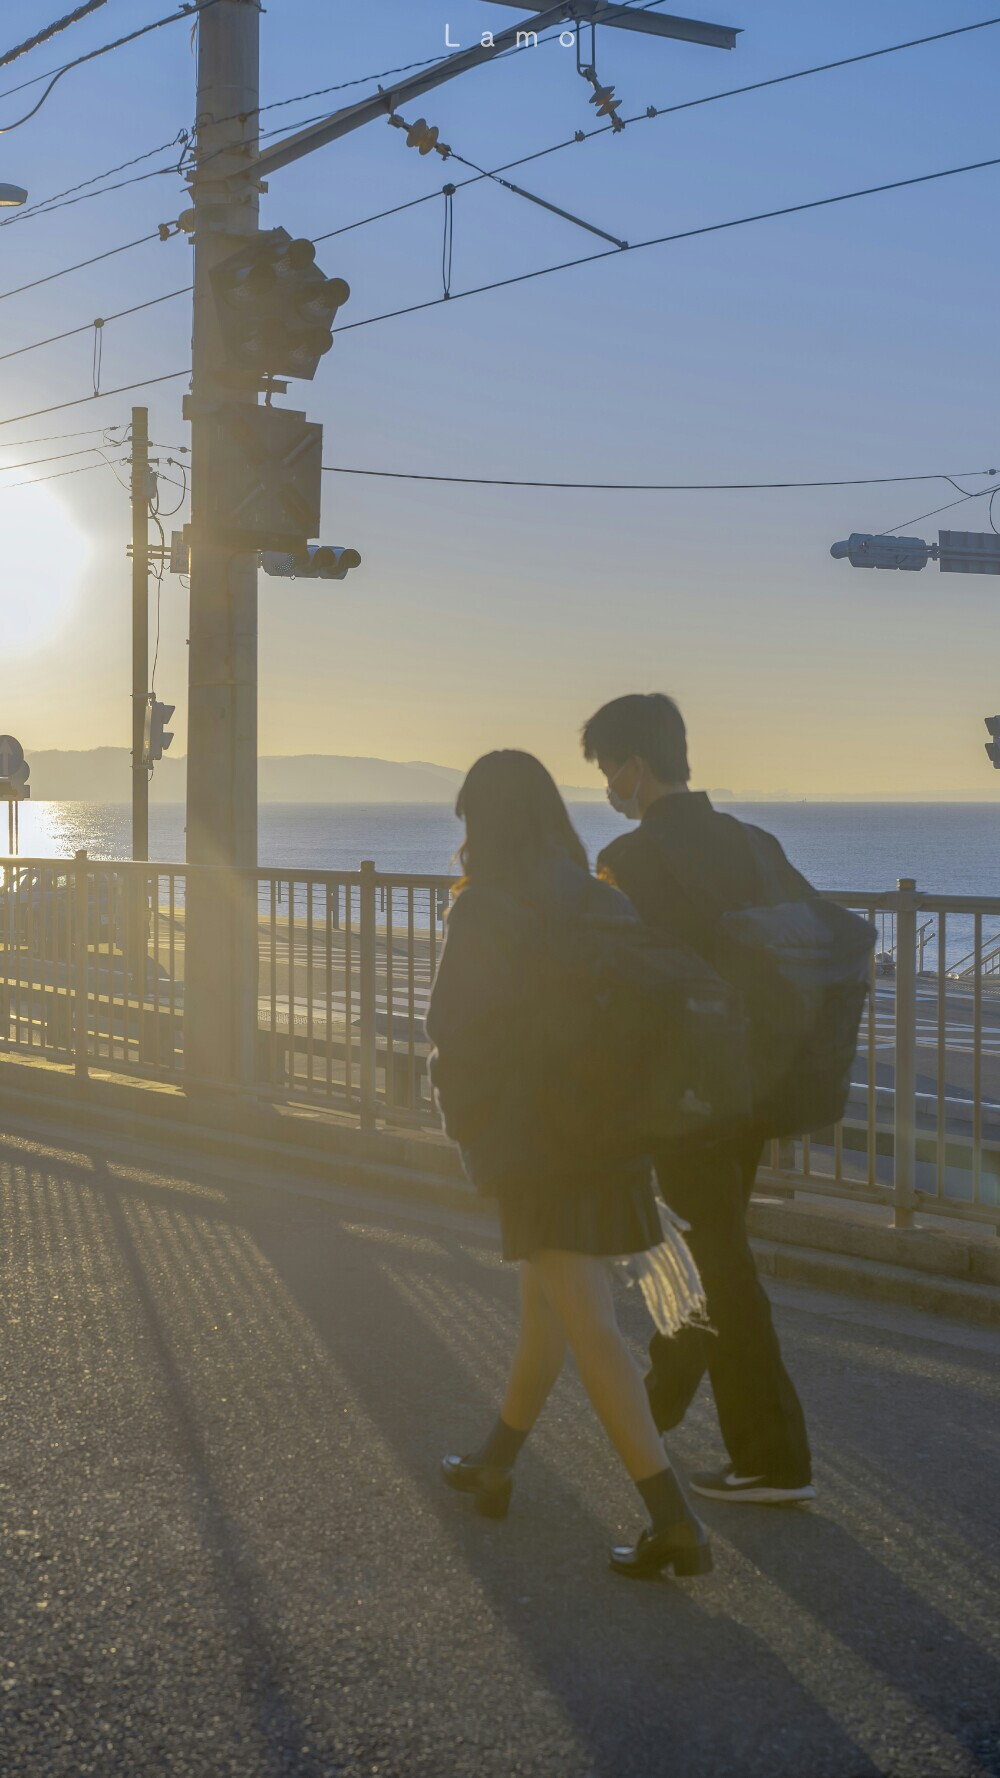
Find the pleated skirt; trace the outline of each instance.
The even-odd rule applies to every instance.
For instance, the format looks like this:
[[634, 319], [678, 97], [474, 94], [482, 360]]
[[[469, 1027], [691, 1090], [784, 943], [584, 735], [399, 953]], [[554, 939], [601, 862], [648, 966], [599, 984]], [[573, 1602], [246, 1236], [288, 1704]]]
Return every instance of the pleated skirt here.
[[529, 1258], [543, 1248], [612, 1258], [642, 1252], [659, 1244], [663, 1237], [650, 1170], [641, 1164], [627, 1169], [615, 1168], [593, 1179], [574, 1177], [558, 1180], [507, 1181], [497, 1192], [503, 1259], [510, 1262]]

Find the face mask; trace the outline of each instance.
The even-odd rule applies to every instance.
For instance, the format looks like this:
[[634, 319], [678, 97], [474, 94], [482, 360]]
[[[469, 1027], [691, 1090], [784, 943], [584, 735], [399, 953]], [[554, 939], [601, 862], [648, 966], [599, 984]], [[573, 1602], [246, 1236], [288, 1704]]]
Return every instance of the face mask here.
[[614, 788], [614, 784], [626, 767], [621, 767], [608, 782], [606, 794], [611, 807], [628, 819], [637, 820], [642, 817], [638, 804], [638, 798], [642, 780], [642, 769], [641, 765], [632, 797], [626, 799], [621, 797]]

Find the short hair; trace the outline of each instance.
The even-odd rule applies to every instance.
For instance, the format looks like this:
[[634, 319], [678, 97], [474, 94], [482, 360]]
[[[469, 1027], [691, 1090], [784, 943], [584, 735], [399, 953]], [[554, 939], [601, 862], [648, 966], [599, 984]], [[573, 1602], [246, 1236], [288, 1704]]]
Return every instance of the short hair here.
[[671, 698], [661, 693], [624, 695], [601, 707], [585, 724], [582, 731], [583, 753], [588, 762], [602, 757], [620, 764], [633, 757], [644, 759], [660, 783], [688, 782], [690, 778], [685, 724], [678, 707]]

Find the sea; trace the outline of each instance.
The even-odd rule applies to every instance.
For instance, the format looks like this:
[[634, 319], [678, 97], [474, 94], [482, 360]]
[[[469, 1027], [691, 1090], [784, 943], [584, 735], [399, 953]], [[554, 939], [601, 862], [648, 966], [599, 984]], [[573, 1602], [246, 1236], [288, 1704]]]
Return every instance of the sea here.
[[[927, 894], [1000, 897], [1000, 803], [842, 803], [776, 801], [717, 805], [776, 834], [799, 869], [821, 889], [870, 894], [894, 889], [900, 877], [911, 877]], [[353, 871], [367, 858], [382, 872], [428, 875], [451, 873], [463, 828], [446, 804], [264, 804], [259, 809], [259, 860], [264, 867]], [[130, 809], [127, 804], [29, 801], [20, 806], [20, 852], [23, 857], [62, 858], [84, 848], [95, 861], [130, 857]], [[185, 854], [184, 805], [170, 804], [150, 808], [150, 856], [156, 862], [182, 864]], [[602, 846], [628, 825], [605, 801], [570, 803], [571, 816], [593, 862]], [[976, 938], [972, 916], [951, 914], [945, 929], [945, 963], [949, 969], [967, 964]], [[920, 966], [929, 973], [937, 969], [937, 919], [922, 915]], [[896, 939], [892, 914], [877, 915], [877, 948], [891, 953]], [[1000, 915], [983, 917], [981, 937], [984, 953], [1000, 945]], [[261, 906], [265, 909], [269, 891], [261, 885]]]
[[[737, 818], [761, 825], [777, 835], [794, 863], [821, 889], [873, 892], [894, 889], [900, 877], [913, 877], [921, 890], [936, 894], [1000, 896], [1000, 803], [839, 803], [779, 801], [728, 805]], [[463, 829], [447, 804], [262, 804], [259, 813], [259, 855], [261, 865], [353, 871], [368, 858], [382, 871], [419, 874], [449, 873]], [[130, 857], [130, 810], [127, 804], [71, 802], [27, 802], [20, 807], [20, 851], [23, 856], [70, 857], [80, 848], [97, 860]], [[185, 855], [184, 808], [180, 804], [150, 807], [150, 855], [156, 861], [181, 863]], [[571, 816], [592, 860], [601, 847], [628, 825], [605, 802], [571, 803]]]

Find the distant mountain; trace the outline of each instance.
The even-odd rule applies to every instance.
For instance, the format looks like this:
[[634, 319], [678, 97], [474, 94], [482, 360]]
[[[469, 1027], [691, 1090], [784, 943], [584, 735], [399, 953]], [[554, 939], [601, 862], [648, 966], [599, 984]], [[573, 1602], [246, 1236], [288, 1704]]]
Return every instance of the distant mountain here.
[[[259, 801], [273, 803], [452, 803], [464, 777], [463, 771], [422, 761], [400, 762], [362, 757], [313, 755], [262, 757], [258, 763]], [[131, 769], [128, 749], [107, 747], [84, 751], [26, 751], [31, 767], [31, 793], [34, 800], [108, 802], [128, 803], [131, 796]], [[156, 766], [150, 785], [151, 802], [183, 803], [186, 792], [186, 759], [166, 757]], [[572, 801], [600, 800], [604, 789], [569, 787], [565, 792]]]

